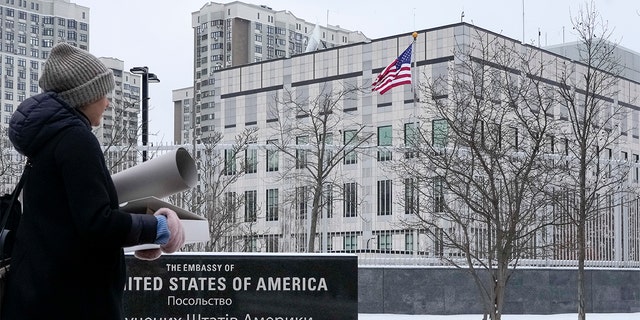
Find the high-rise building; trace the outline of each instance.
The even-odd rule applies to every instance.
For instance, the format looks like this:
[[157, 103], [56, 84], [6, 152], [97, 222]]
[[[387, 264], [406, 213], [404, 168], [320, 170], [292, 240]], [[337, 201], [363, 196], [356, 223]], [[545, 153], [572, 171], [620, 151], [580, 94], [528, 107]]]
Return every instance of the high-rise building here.
[[115, 85], [114, 89], [108, 97], [110, 101], [109, 106], [104, 113], [100, 126], [95, 128], [94, 132], [107, 153], [106, 158], [112, 172], [117, 172], [127, 168], [137, 163], [138, 155], [137, 149], [130, 147], [138, 145], [138, 140], [141, 130], [138, 118], [140, 107], [142, 76], [132, 73], [124, 67], [124, 62], [116, 58], [99, 57], [99, 59], [114, 72]]
[[[178, 126], [184, 130], [174, 139], [177, 144], [192, 143], [195, 135], [196, 139], [218, 129], [215, 125], [217, 98], [214, 81], [214, 74], [217, 70], [274, 59], [284, 59], [302, 53], [355, 43], [364, 42], [369, 40], [362, 32], [346, 30], [338, 26], [321, 26], [315, 22], [309, 22], [297, 17], [289, 10], [275, 10], [267, 6], [250, 4], [238, 1], [225, 4], [210, 2], [197, 11], [192, 13], [192, 25], [194, 32], [194, 99], [195, 112], [190, 114], [179, 109], [173, 116], [183, 122]], [[192, 116], [195, 115], [195, 129], [192, 125]]]
[[172, 90], [172, 99], [174, 107], [174, 143], [178, 144], [191, 143], [190, 139], [193, 129], [191, 120], [194, 115], [193, 102], [194, 102], [193, 95], [193, 87], [189, 87]]
[[[21, 102], [31, 96], [41, 92], [38, 83], [41, 70], [51, 50], [57, 43], [65, 42], [90, 52], [89, 32], [90, 28], [90, 8], [73, 3], [68, 0], [7, 0], [0, 4], [0, 64], [0, 126], [7, 128], [11, 116]], [[134, 164], [136, 160], [135, 152], [123, 146], [136, 146], [139, 133], [139, 121], [141, 76], [130, 73], [124, 66], [124, 62], [116, 58], [98, 58], [114, 71], [116, 85], [113, 92], [109, 94], [110, 108], [104, 113], [104, 120], [95, 132], [101, 144], [109, 147], [109, 153], [116, 152], [108, 157], [114, 170], [121, 170]], [[127, 150], [124, 154], [120, 149]]]
[[0, 102], [0, 112], [1, 126], [6, 127], [13, 112], [22, 101], [31, 96], [40, 92], [38, 84], [40, 70], [51, 49], [55, 44], [64, 41], [85, 50], [89, 50], [89, 8], [72, 3], [68, 0], [5, 0], [0, 5], [0, 21], [2, 36], [0, 44], [0, 78], [1, 87]]

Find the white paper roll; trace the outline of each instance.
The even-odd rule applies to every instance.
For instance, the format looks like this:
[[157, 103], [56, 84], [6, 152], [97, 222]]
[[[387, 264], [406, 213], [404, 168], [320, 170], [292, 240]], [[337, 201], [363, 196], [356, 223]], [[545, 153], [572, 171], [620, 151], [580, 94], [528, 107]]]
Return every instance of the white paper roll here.
[[171, 152], [162, 155], [112, 175], [112, 179], [115, 185], [119, 202], [122, 203], [151, 196], [161, 198], [186, 190], [196, 185], [197, 181], [197, 172], [195, 162], [186, 149], [179, 148]]

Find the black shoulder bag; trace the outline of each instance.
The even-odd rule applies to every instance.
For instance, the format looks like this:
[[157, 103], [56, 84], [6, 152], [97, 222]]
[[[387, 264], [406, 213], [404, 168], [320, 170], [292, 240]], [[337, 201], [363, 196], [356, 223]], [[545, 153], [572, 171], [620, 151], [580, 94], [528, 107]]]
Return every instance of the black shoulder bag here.
[[10, 194], [6, 194], [0, 197], [0, 211], [1, 215], [0, 226], [0, 278], [2, 278], [10, 263], [11, 253], [15, 237], [15, 232], [18, 226], [22, 213], [22, 208], [18, 197], [22, 190], [27, 172], [31, 165], [29, 160], [25, 166], [25, 167], [21, 177], [13, 192]]

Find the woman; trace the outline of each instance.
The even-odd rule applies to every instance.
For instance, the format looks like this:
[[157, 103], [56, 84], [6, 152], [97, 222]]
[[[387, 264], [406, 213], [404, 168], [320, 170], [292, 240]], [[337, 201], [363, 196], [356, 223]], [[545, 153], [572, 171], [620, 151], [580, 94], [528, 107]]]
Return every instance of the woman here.
[[115, 83], [112, 71], [91, 54], [65, 43], [53, 47], [38, 83], [44, 92], [25, 100], [11, 117], [9, 137], [15, 148], [30, 159], [31, 164], [23, 190], [23, 215], [16, 233], [16, 240], [12, 255], [12, 263], [3, 303], [1, 320], [21, 319], [123, 319], [123, 294], [126, 277], [123, 247], [153, 243], [160, 244], [160, 248], [136, 252], [136, 256], [146, 259], [156, 259], [162, 251], [170, 253], [180, 249], [184, 243], [184, 230], [174, 211], [164, 208], [152, 215], [127, 213], [120, 210], [116, 192], [99, 143], [90, 129], [99, 124], [109, 102], [106, 95], [113, 90]]

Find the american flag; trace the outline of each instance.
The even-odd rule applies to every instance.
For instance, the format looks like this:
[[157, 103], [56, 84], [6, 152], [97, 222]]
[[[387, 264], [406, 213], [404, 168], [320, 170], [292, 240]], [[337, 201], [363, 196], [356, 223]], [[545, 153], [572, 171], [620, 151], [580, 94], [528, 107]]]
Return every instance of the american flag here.
[[380, 73], [372, 85], [373, 86], [372, 91], [378, 91], [381, 95], [383, 94], [392, 88], [398, 86], [412, 83], [411, 67], [412, 49], [412, 45], [408, 45], [410, 46], [397, 58]]

